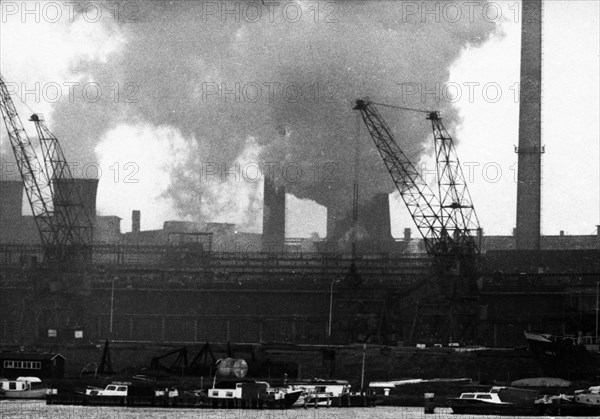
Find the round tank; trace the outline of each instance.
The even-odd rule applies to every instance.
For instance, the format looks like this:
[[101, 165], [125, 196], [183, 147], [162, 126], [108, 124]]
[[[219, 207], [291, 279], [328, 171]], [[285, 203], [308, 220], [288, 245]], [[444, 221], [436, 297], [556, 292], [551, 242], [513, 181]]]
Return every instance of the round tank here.
[[225, 378], [244, 378], [248, 371], [248, 367], [247, 363], [244, 359], [228, 358], [222, 358], [217, 361], [217, 373], [220, 377]]

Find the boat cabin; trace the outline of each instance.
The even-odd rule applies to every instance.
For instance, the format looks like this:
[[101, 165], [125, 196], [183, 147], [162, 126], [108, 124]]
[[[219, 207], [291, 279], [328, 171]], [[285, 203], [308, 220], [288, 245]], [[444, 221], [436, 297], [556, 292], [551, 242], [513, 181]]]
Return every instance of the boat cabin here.
[[86, 394], [92, 396], [128, 396], [128, 383], [112, 383], [107, 385], [105, 389], [86, 389]]
[[269, 384], [265, 382], [237, 382], [233, 383], [223, 383], [208, 390], [208, 397], [215, 399], [258, 399], [266, 396], [269, 390]]
[[346, 380], [317, 380], [303, 383], [301, 382], [291, 383], [292, 389], [300, 389], [309, 394], [328, 394], [332, 397], [339, 397], [345, 394], [349, 394], [351, 391], [351, 385]]
[[0, 391], [24, 391], [43, 387], [42, 381], [37, 377], [19, 377], [15, 380], [0, 379]]
[[501, 403], [524, 404], [533, 404], [539, 397], [539, 391], [535, 390], [517, 388], [500, 386], [494, 386], [487, 392], [470, 392], [462, 393], [459, 398], [461, 400], [472, 400], [484, 402], [500, 404]]
[[462, 393], [459, 398], [463, 400], [466, 399], [470, 399], [480, 401], [486, 403], [491, 403], [500, 404], [505, 403], [501, 401], [499, 396], [497, 392], [474, 392], [470, 393]]

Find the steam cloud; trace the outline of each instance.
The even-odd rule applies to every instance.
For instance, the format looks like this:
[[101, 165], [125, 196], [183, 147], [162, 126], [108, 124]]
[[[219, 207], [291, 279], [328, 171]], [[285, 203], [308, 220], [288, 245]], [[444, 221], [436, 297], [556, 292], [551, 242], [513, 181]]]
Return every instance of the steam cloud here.
[[[106, 22], [87, 37], [98, 39], [99, 34], [120, 41], [101, 58], [82, 51], [78, 60], [68, 60], [68, 73], [73, 81], [93, 81], [104, 88], [99, 101], [63, 100], [52, 106], [52, 128], [61, 140], [66, 153], [78, 161], [117, 160], [124, 164], [121, 151], [129, 150], [128, 159], [137, 159], [141, 176], [156, 176], [157, 172], [148, 158], [164, 162], [159, 175], [167, 178], [150, 196], [170, 201], [166, 212], [176, 212], [178, 217], [206, 221], [212, 220], [236, 222], [251, 227], [258, 224], [261, 188], [243, 176], [237, 182], [230, 173], [224, 183], [214, 169], [233, 171], [254, 161], [272, 169], [277, 181], [286, 184], [287, 191], [302, 199], [312, 199], [339, 215], [351, 207], [355, 139], [360, 125], [361, 157], [360, 167], [361, 199], [367, 199], [379, 192], [391, 192], [394, 187], [353, 106], [354, 99], [365, 96], [373, 100], [442, 111], [448, 128], [458, 119], [453, 109], [429, 96], [424, 104], [418, 94], [402, 104], [400, 83], [416, 83], [431, 88], [448, 80], [449, 68], [466, 46], [482, 44], [496, 27], [483, 18], [480, 5], [474, 9], [472, 23], [466, 11], [457, 23], [418, 15], [407, 16], [400, 2], [298, 2], [303, 17], [292, 24], [276, 6], [272, 20], [262, 2], [251, 2], [263, 8], [261, 19], [249, 23], [240, 15], [206, 16], [206, 2], [180, 1], [168, 5], [158, 2], [140, 2], [136, 23]], [[385, 112], [384, 116], [408, 154], [418, 159], [430, 130], [420, 114]], [[60, 41], [69, 42], [83, 31], [66, 31]], [[235, 2], [208, 2], [235, 10]], [[15, 57], [3, 57], [3, 66], [7, 66]], [[314, 14], [315, 6], [321, 11], [317, 20]], [[101, 187], [114, 188], [101, 179]], [[157, 146], [161, 142], [171, 142], [170, 146]], [[107, 3], [107, 11], [115, 7]]]

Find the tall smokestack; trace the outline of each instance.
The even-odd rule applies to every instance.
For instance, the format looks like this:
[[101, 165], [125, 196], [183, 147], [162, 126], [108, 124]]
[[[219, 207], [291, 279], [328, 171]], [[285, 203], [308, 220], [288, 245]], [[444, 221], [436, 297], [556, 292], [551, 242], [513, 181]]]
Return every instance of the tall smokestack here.
[[542, 0], [522, 0], [522, 7], [521, 76], [520, 89], [519, 144], [517, 151], [518, 155], [518, 168], [516, 238], [517, 249], [540, 250], [541, 186], [541, 155], [543, 151], [541, 144], [541, 73], [542, 47]]
[[277, 187], [271, 177], [267, 175], [264, 180], [264, 194], [263, 217], [263, 251], [283, 251], [285, 243], [285, 189], [283, 186]]
[[132, 233], [139, 233], [141, 229], [141, 212], [138, 210], [133, 210], [132, 213]]

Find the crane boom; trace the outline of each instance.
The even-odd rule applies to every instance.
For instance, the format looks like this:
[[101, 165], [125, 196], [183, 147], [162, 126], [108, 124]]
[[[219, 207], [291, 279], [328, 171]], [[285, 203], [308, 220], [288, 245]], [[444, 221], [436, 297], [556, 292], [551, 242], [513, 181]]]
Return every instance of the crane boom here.
[[[10, 95], [9, 91], [4, 80], [0, 74], [0, 110], [7, 130], [8, 136], [23, 183], [26, 193], [40, 236], [41, 242], [46, 249], [57, 246], [53, 214], [50, 206], [52, 202], [51, 191], [48, 187], [47, 179], [42, 178], [46, 175], [41, 170], [41, 166], [31, 142], [23, 126]], [[36, 173], [40, 173], [40, 179], [36, 178]]]
[[386, 166], [424, 241], [427, 252], [434, 257], [436, 266], [445, 274], [454, 269], [455, 273], [471, 276], [476, 269], [479, 252], [472, 233], [479, 228], [477, 219], [460, 165], [454, 149], [452, 139], [443, 126], [437, 112], [428, 112], [428, 118], [432, 123], [436, 151], [438, 196], [431, 190], [414, 165], [397, 144], [389, 128], [379, 113], [374, 103], [363, 100], [357, 100], [354, 110], [359, 110], [366, 126]]
[[374, 104], [364, 101], [358, 100], [354, 109], [360, 111], [364, 122], [402, 198], [415, 222], [416, 226], [423, 237], [428, 253], [434, 253], [436, 242], [440, 240], [441, 225], [441, 218], [436, 209], [441, 207], [439, 200], [421, 176], [419, 172], [395, 141], [391, 131], [379, 113]]
[[34, 114], [30, 119], [35, 125], [42, 149], [42, 153], [45, 164], [46, 176], [49, 181], [52, 192], [57, 239], [58, 243], [64, 248], [70, 246], [91, 245], [93, 241], [93, 225], [87, 209], [83, 204], [83, 200], [78, 185], [74, 180], [70, 169], [58, 140], [48, 128], [40, 115]]

